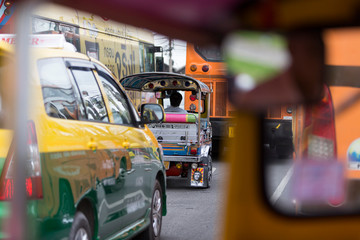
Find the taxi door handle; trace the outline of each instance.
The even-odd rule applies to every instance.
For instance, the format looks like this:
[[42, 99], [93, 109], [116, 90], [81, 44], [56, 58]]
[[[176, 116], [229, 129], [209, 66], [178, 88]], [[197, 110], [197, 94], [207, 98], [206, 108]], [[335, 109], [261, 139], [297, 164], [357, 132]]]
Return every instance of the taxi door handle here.
[[90, 148], [93, 152], [94, 151], [98, 148], [98, 144], [93, 140], [90, 140], [87, 145], [89, 149]]
[[130, 147], [130, 143], [128, 141], [124, 141], [122, 144], [122, 146], [126, 149], [128, 149]]
[[147, 171], [151, 171], [153, 169], [151, 168], [146, 168], [143, 170]]

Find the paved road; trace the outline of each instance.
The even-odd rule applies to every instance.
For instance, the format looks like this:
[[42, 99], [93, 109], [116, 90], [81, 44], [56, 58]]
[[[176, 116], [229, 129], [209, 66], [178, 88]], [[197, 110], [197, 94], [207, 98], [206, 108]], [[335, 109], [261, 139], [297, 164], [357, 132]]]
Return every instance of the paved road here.
[[270, 202], [274, 207], [282, 212], [289, 214], [295, 214], [295, 206], [293, 202], [292, 180], [293, 176], [293, 159], [279, 159], [269, 154], [265, 160], [265, 181], [266, 185], [265, 187], [268, 198]]
[[[220, 239], [217, 237], [221, 230], [221, 221], [222, 215], [226, 202], [224, 197], [227, 178], [227, 170], [228, 166], [225, 162], [214, 162], [214, 170], [212, 185], [210, 189], [195, 189], [186, 186], [186, 179], [178, 178], [168, 178], [167, 185], [168, 214], [163, 219], [163, 224], [161, 236], [161, 240], [185, 240], [189, 239], [204, 240]], [[295, 214], [295, 207], [292, 201], [291, 195], [292, 159], [277, 159], [271, 156], [266, 160], [265, 173], [266, 190], [269, 200], [277, 209], [291, 214]]]
[[163, 240], [186, 240], [190, 239], [205, 240], [219, 239], [216, 237], [221, 226], [220, 221], [222, 210], [225, 209], [224, 188], [226, 185], [226, 175], [227, 164], [220, 162], [213, 162], [213, 179], [211, 188], [207, 189], [197, 189], [186, 187], [186, 179], [178, 178], [168, 178], [167, 183], [167, 198], [168, 214], [163, 219], [161, 238]]

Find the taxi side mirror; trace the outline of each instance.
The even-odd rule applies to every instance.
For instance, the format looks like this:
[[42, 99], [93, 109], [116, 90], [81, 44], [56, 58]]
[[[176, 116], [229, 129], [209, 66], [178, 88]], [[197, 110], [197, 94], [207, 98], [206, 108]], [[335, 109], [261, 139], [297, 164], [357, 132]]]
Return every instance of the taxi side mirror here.
[[164, 120], [164, 111], [161, 105], [157, 104], [142, 104], [141, 107], [141, 124], [158, 123]]

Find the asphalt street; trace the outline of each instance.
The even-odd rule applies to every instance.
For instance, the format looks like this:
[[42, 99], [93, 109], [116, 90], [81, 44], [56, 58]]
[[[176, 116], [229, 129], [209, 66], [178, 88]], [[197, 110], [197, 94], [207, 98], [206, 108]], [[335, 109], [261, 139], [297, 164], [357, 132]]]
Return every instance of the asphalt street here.
[[226, 163], [217, 161], [213, 163], [213, 180], [209, 189], [203, 189], [191, 188], [187, 186], [185, 178], [173, 177], [167, 179], [167, 207], [168, 211], [167, 216], [163, 217], [163, 222], [161, 236], [162, 240], [186, 240], [190, 239], [205, 240], [219, 239], [217, 237], [221, 229], [221, 222], [222, 214], [226, 204], [225, 197], [225, 189], [227, 178], [227, 169], [228, 165]]

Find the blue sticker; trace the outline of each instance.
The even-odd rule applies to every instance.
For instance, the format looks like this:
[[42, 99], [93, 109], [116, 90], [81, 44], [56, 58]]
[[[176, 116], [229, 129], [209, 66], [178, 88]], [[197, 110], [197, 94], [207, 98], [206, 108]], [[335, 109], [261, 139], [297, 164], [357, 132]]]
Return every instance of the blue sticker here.
[[360, 162], [360, 138], [359, 138], [355, 140], [350, 144], [350, 145], [347, 152], [347, 156], [349, 161], [358, 162]]

